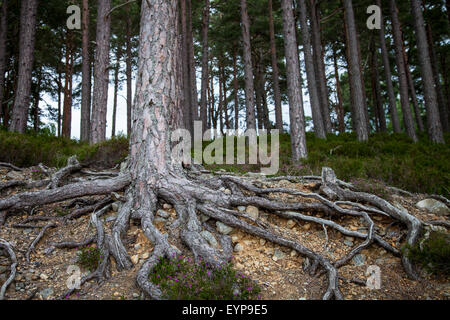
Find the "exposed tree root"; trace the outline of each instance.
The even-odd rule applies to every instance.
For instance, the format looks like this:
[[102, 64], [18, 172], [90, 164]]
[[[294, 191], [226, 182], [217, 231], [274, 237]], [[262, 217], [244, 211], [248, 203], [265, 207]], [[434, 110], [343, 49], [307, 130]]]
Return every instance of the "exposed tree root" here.
[[16, 171], [23, 171], [23, 169], [13, 165], [14, 164], [8, 163], [0, 162], [0, 167], [4, 167], [12, 169]]
[[3, 239], [0, 238], [0, 248], [3, 248], [7, 252], [9, 256], [11, 261], [10, 274], [8, 278], [3, 284], [0, 289], [0, 300], [4, 300], [5, 293], [9, 285], [13, 282], [16, 275], [17, 259], [14, 251], [10, 243], [9, 243]]
[[81, 169], [81, 166], [76, 157], [77, 156], [73, 156], [68, 159], [67, 165], [63, 168], [57, 171], [51, 178], [51, 182], [48, 186], [47, 189], [54, 189], [60, 186], [61, 183], [64, 178], [73, 172], [77, 171]]
[[[144, 234], [154, 245], [151, 255], [138, 270], [136, 281], [140, 289], [153, 299], [163, 298], [160, 288], [149, 281], [148, 275], [163, 256], [169, 258], [182, 254], [182, 250], [172, 245], [178, 237], [194, 255], [195, 260], [203, 260], [213, 269], [232, 259], [232, 238], [218, 233], [206, 224], [201, 223], [198, 214], [203, 214], [222, 223], [296, 251], [307, 258], [306, 270], [313, 276], [320, 269], [318, 275], [327, 274], [327, 286], [323, 299], [343, 299], [338, 280], [353, 281], [344, 279], [338, 275], [338, 269], [348, 263], [357, 253], [375, 243], [396, 256], [401, 256], [406, 273], [417, 280], [416, 274], [406, 256], [376, 233], [371, 215], [386, 215], [408, 227], [407, 242], [413, 246], [424, 223], [407, 212], [374, 195], [351, 190], [352, 185], [337, 179], [331, 169], [324, 167], [322, 176], [266, 178], [253, 183], [245, 179], [227, 175], [204, 178], [198, 169], [186, 172], [181, 170], [161, 177], [137, 178], [123, 173], [112, 178], [103, 179], [116, 174], [111, 172], [98, 173], [88, 171], [84, 174], [102, 175], [101, 179], [60, 186], [62, 179], [80, 168], [78, 163], [72, 162], [51, 177], [51, 189], [18, 194], [0, 200], [0, 218], [8, 212], [73, 199], [65, 208], [77, 207], [66, 217], [42, 216], [31, 216], [15, 227], [34, 227], [28, 222], [60, 220], [64, 222], [91, 212], [91, 222], [97, 230], [96, 235], [80, 242], [66, 241], [52, 244], [47, 253], [57, 248], [75, 248], [95, 242], [102, 253], [102, 260], [97, 269], [81, 279], [81, 284], [96, 278], [100, 283], [109, 278], [112, 257], [118, 270], [130, 269], [133, 265], [121, 238], [127, 230], [131, 219], [139, 220]], [[276, 232], [270, 224], [234, 210], [234, 207], [252, 205], [284, 218], [314, 223], [323, 227], [328, 242], [328, 227], [344, 235], [361, 239], [361, 243], [353, 248], [347, 255], [334, 262], [300, 244]], [[174, 206], [178, 218], [169, 228], [172, 232], [163, 235], [153, 224], [159, 199]], [[295, 181], [311, 180], [318, 183], [321, 193], [309, 193], [287, 188], [266, 188], [259, 185], [284, 179]], [[351, 231], [330, 218], [351, 216], [362, 218], [367, 228], [367, 232]], [[123, 201], [111, 230], [105, 230], [101, 216], [108, 211], [115, 200]], [[204, 227], [219, 237], [220, 247], [212, 247], [200, 233]], [[26, 253], [27, 261], [33, 249], [48, 228], [56, 226], [52, 221], [43, 228]], [[277, 193], [302, 198], [308, 198], [314, 201], [282, 201], [272, 196]], [[301, 213], [303, 211], [324, 213], [328, 218], [321, 218]], [[109, 194], [101, 200], [84, 199], [79, 197]], [[127, 188], [125, 198], [113, 193]], [[225, 186], [232, 190], [231, 194], [222, 192]], [[69, 295], [74, 291], [69, 289], [62, 297]], [[437, 225], [441, 222], [426, 222]]]
[[37, 243], [41, 240], [44, 235], [46, 230], [50, 228], [56, 227], [56, 224], [52, 222], [43, 227], [38, 235], [35, 239], [30, 245], [26, 253], [26, 258], [27, 262], [30, 262], [30, 255], [34, 250]]

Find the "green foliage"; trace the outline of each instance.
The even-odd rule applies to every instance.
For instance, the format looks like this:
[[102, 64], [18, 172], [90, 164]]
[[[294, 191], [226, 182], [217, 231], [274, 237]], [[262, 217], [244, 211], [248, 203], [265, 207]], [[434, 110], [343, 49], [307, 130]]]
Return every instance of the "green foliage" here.
[[90, 247], [85, 247], [78, 251], [77, 256], [78, 254], [77, 264], [81, 267], [86, 269], [92, 272], [96, 270], [103, 257], [101, 250], [93, 246], [88, 246]]
[[175, 256], [170, 259], [164, 258], [160, 259], [158, 263], [149, 275], [149, 280], [160, 288], [167, 299], [174, 300], [245, 300], [256, 299], [261, 290], [257, 284], [246, 276], [237, 273], [233, 268], [231, 263], [220, 266], [218, 269], [212, 270], [202, 261], [197, 263], [193, 262], [188, 258], [182, 256], [178, 257]]
[[433, 274], [437, 274], [450, 275], [450, 236], [448, 233], [436, 231], [431, 231], [428, 238], [421, 245], [421, 241], [412, 247], [406, 244], [403, 249], [412, 262], [422, 266], [424, 269]]

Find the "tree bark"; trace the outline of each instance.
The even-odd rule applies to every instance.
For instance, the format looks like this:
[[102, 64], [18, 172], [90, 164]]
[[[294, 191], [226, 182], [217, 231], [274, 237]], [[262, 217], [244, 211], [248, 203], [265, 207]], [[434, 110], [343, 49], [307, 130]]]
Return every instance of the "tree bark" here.
[[184, 128], [188, 130], [193, 137], [193, 129], [192, 108], [191, 104], [192, 100], [191, 97], [192, 91], [190, 87], [191, 83], [190, 78], [190, 66], [188, 45], [187, 22], [186, 1], [180, 1], [180, 28], [182, 37], [181, 40], [181, 61], [183, 84], [183, 120]]
[[345, 116], [343, 107], [343, 103], [341, 87], [340, 81], [339, 70], [337, 60], [337, 53], [335, 48], [333, 46], [333, 59], [335, 76], [336, 86], [336, 91], [338, 99], [337, 104], [337, 108], [336, 112], [338, 117], [339, 129], [340, 134], [345, 133]]
[[390, 0], [390, 10], [392, 21], [392, 31], [394, 39], [394, 43], [396, 54], [396, 61], [399, 81], [400, 91], [401, 104], [404, 124], [406, 131], [408, 135], [414, 142], [418, 141], [415, 128], [410, 106], [409, 102], [408, 87], [406, 73], [406, 67], [404, 59], [402, 50], [403, 46], [403, 42], [401, 29], [400, 22], [398, 16], [398, 11], [395, 0]]
[[276, 49], [275, 36], [274, 24], [273, 15], [273, 9], [272, 0], [268, 0], [269, 18], [269, 25], [270, 47], [271, 52], [272, 72], [273, 91], [274, 97], [275, 107], [276, 129], [283, 131], [282, 109], [281, 100], [281, 95], [279, 83], [279, 78], [278, 61]]
[[375, 109], [375, 113], [377, 121], [377, 130], [380, 132], [387, 132], [385, 113], [381, 97], [381, 90], [379, 78], [378, 63], [377, 51], [374, 45], [372, 51], [371, 71], [372, 83], [372, 94], [373, 102]]
[[[396, 106], [396, 100], [392, 81], [392, 77], [391, 68], [389, 60], [389, 53], [386, 46], [385, 27], [384, 18], [382, 15], [381, 19], [380, 32], [379, 30], [381, 52], [382, 54], [383, 64], [385, 72], [386, 84], [388, 96], [389, 112], [394, 132], [397, 133], [401, 132], [400, 123]], [[376, 0], [376, 4], [381, 8], [381, 0]]]
[[353, 100], [354, 115], [356, 116], [355, 123], [355, 130], [359, 141], [367, 141], [369, 132], [368, 131], [366, 115], [365, 108], [367, 111], [367, 106], [364, 97], [364, 88], [360, 60], [360, 56], [358, 48], [358, 40], [352, 2], [351, 0], [344, 0], [345, 15], [346, 25], [348, 29], [349, 45], [349, 70], [351, 74], [351, 81]]
[[190, 83], [191, 95], [191, 117], [194, 121], [199, 120], [199, 112], [198, 97], [197, 86], [196, 69], [194, 48], [193, 41], [192, 18], [192, 9], [191, 0], [186, 0], [187, 22], [187, 47], [189, 58], [188, 57], [189, 65], [190, 79], [191, 85]]
[[19, 46], [20, 50], [19, 57], [19, 67], [16, 93], [9, 130], [24, 133], [27, 126], [28, 112], [30, 104], [31, 85], [32, 79], [32, 73], [34, 58], [34, 51], [36, 27], [36, 19], [38, 0], [21, 1], [20, 30], [20, 42]]
[[[323, 49], [321, 38], [320, 16], [319, 7], [319, 2], [316, 0], [310, 0], [311, 16], [310, 22], [312, 38], [312, 47], [314, 63], [313, 65], [315, 69], [315, 77], [317, 85], [317, 91], [319, 99], [319, 105], [321, 109], [322, 117], [326, 132], [331, 134], [332, 130], [332, 125], [330, 116], [328, 90], [324, 60]], [[297, 0], [299, 9], [301, 5], [305, 8], [305, 17], [306, 15], [306, 5], [305, 1]]]
[[205, 4], [203, 13], [202, 34], [202, 72], [201, 91], [200, 116], [202, 123], [203, 131], [207, 130], [207, 99], [208, 77], [208, 60], [209, 56], [208, 37], [209, 22], [210, 8], [210, 0], [205, 0]]
[[236, 43], [233, 47], [233, 79], [234, 99], [234, 129], [237, 130], [239, 129], [239, 102], [238, 93], [239, 87], [238, 89], [237, 70], [237, 46]]
[[70, 139], [71, 137], [72, 108], [73, 84], [73, 65], [74, 61], [73, 52], [73, 33], [69, 30], [67, 30], [66, 38], [65, 69], [65, 81], [64, 94], [63, 113], [62, 132], [62, 136]]
[[82, 3], [83, 8], [82, 15], [82, 89], [81, 112], [80, 135], [80, 141], [89, 141], [90, 135], [90, 104], [91, 88], [90, 65], [89, 40], [89, 0], [83, 0]]
[[247, 129], [256, 129], [255, 107], [254, 94], [254, 81], [252, 61], [251, 52], [250, 22], [248, 14], [247, 5], [247, 0], [241, 0], [241, 18], [243, 45], [243, 58], [244, 70], [245, 86], [246, 108], [246, 119]]
[[[306, 12], [306, 3], [302, 0], [298, 1], [299, 16], [305, 60], [305, 66], [307, 75], [308, 89], [309, 94], [315, 133], [316, 137], [323, 139], [326, 139], [326, 131], [324, 118], [326, 115], [319, 99], [319, 93], [320, 87], [317, 87], [316, 75], [316, 71], [314, 67], [315, 63], [313, 60], [310, 33], [307, 23]], [[311, 20], [311, 25], [315, 23], [315, 22]], [[328, 109], [328, 103], [327, 105], [327, 111]]]
[[91, 128], [91, 136], [90, 143], [95, 144], [104, 141], [106, 138], [106, 121], [108, 96], [109, 74], [109, 59], [110, 37], [110, 27], [111, 19], [109, 13], [111, 6], [111, 0], [99, 0], [98, 3], [97, 28], [96, 33], [96, 46], [97, 44], [95, 60], [94, 83], [94, 89], [92, 109]]
[[131, 124], [132, 94], [132, 55], [131, 32], [131, 27], [132, 27], [130, 11], [130, 3], [127, 3], [126, 8], [126, 67], [126, 72], [127, 94], [127, 135], [130, 136], [131, 132]]
[[411, 0], [411, 9], [416, 35], [416, 44], [418, 51], [421, 72], [424, 89], [424, 95], [427, 113], [427, 125], [429, 138], [436, 143], [445, 143], [443, 136], [443, 132], [439, 114], [439, 108], [437, 102], [437, 94], [434, 85], [433, 72], [431, 64], [427, 39], [423, 16], [421, 9], [421, 0]]
[[40, 108], [39, 110], [40, 95], [42, 76], [40, 72], [39, 72], [37, 76], [37, 82], [36, 87], [33, 94], [34, 103], [33, 112], [33, 122], [34, 132], [38, 132], [39, 131], [40, 117]]
[[404, 42], [402, 40], [402, 47], [403, 55], [405, 63], [405, 70], [408, 83], [409, 91], [413, 105], [414, 112], [418, 129], [421, 132], [425, 131], [424, 130], [424, 126], [421, 115], [418, 102], [414, 84], [412, 76], [410, 71], [407, 54], [406, 53]]
[[6, 49], [7, 31], [8, 9], [8, 1], [4, 0], [1, 6], [0, 13], [0, 124], [3, 117], [3, 110], [4, 110], [3, 106], [5, 83], [6, 61]]
[[298, 46], [296, 36], [296, 30], [292, 4], [291, 0], [282, 0], [281, 2], [283, 19], [283, 29], [286, 60], [286, 71], [288, 90], [290, 121], [290, 131], [292, 155], [292, 160], [297, 161], [303, 158], [307, 158], [307, 152], [305, 128], [304, 110], [303, 106], [300, 69], [298, 50]]
[[119, 84], [120, 62], [120, 60], [122, 55], [121, 50], [120, 44], [119, 43], [117, 48], [116, 55], [116, 61], [114, 69], [114, 90], [113, 105], [112, 126], [112, 132], [111, 136], [114, 137], [116, 136], [116, 129], [117, 107], [118, 96]]
[[448, 132], [450, 130], [449, 125], [449, 116], [443, 93], [441, 82], [440, 74], [438, 68], [438, 64], [436, 52], [434, 45], [433, 36], [432, 30], [430, 25], [426, 23], [427, 35], [431, 66], [432, 67], [435, 86], [438, 102], [440, 117], [442, 128], [444, 132]]

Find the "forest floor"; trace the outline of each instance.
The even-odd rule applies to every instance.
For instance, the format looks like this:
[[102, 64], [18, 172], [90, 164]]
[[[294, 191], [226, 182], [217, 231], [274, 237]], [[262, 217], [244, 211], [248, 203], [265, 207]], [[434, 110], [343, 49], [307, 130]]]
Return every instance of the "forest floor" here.
[[[25, 212], [8, 217], [5, 225], [0, 227], [0, 237], [11, 243], [15, 249], [18, 262], [16, 279], [9, 287], [6, 293], [6, 298], [11, 300], [30, 299], [55, 299], [63, 295], [67, 288], [67, 282], [70, 275], [67, 271], [69, 266], [77, 264], [77, 249], [56, 249], [48, 253], [52, 243], [64, 241], [82, 241], [95, 234], [95, 228], [89, 227], [90, 213], [64, 223], [60, 212], [68, 212], [64, 207], [69, 201], [40, 207], [32, 214], [36, 216], [54, 216], [57, 227], [48, 229], [30, 257], [30, 263], [26, 259], [27, 249], [48, 221], [35, 221], [27, 224], [39, 227], [18, 227], [30, 214]], [[417, 299], [448, 300], [450, 296], [450, 281], [445, 277], [428, 274], [422, 271], [422, 281], [409, 280], [404, 270], [399, 257], [395, 257], [377, 245], [372, 245], [339, 270], [341, 278], [340, 287], [345, 298], [355, 300]], [[326, 287], [326, 277], [312, 277], [302, 269], [306, 261], [295, 252], [237, 230], [233, 230], [230, 235], [235, 243], [241, 243], [241, 250], [233, 253], [233, 262], [236, 270], [250, 276], [262, 288], [261, 299], [300, 300], [320, 299]], [[133, 221], [124, 238], [124, 243], [134, 263], [133, 269], [116, 272], [113, 262], [111, 278], [99, 286], [96, 281], [90, 281], [83, 285], [78, 294], [72, 295], [66, 299], [144, 299], [135, 282], [137, 272], [143, 262], [154, 249], [138, 225]], [[263, 211], [258, 211], [259, 220], [270, 222], [276, 232], [296, 241], [334, 261], [344, 256], [355, 246], [359, 244], [361, 240], [343, 236], [338, 232], [330, 229], [326, 231], [319, 225], [284, 219]], [[416, 194], [412, 197], [391, 194], [389, 199], [392, 204], [406, 208], [411, 214], [425, 221], [436, 220], [450, 220], [449, 217], [440, 217], [419, 209], [414, 205], [419, 201], [425, 199], [426, 195]], [[382, 216], [374, 216], [377, 230], [399, 250], [403, 242], [405, 230], [398, 224], [391, 225], [392, 220]], [[302, 184], [284, 180], [270, 183], [270, 187], [287, 187], [306, 192], [316, 191], [317, 187], [316, 183]], [[369, 266], [378, 266], [381, 271], [381, 289], [371, 289], [365, 285], [368, 276], [366, 272]], [[343, 226], [351, 230], [365, 231], [363, 223], [358, 217], [332, 218]], [[169, 232], [167, 226], [176, 219], [176, 211], [166, 205], [164, 210], [170, 214], [169, 218], [159, 220], [154, 224], [164, 233]], [[0, 285], [4, 282], [9, 271], [9, 260], [0, 256]], [[284, 201], [301, 201], [310, 202], [315, 200], [294, 196], [277, 194]], [[105, 227], [109, 227], [114, 223], [107, 218], [113, 217], [117, 214], [114, 207], [101, 219], [105, 219]], [[21, 191], [20, 186], [0, 192], [0, 197], [5, 197]], [[0, 182], [7, 180], [6, 176], [10, 170], [0, 168]], [[24, 179], [31, 179], [31, 169], [26, 169], [20, 173]], [[322, 217], [323, 213], [309, 212], [311, 216]], [[216, 228], [212, 220], [205, 222]], [[177, 248], [183, 248], [182, 243], [176, 243]], [[247, 208], [236, 208], [242, 211]], [[83, 274], [88, 270], [82, 270]]]

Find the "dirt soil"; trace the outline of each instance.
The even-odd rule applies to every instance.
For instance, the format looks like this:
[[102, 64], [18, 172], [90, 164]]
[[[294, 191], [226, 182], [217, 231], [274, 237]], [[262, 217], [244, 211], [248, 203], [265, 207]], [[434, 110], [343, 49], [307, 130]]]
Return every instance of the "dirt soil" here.
[[[70, 265], [77, 265], [77, 249], [55, 249], [49, 254], [48, 249], [53, 242], [69, 241], [81, 241], [95, 234], [95, 228], [89, 225], [90, 213], [64, 225], [61, 220], [56, 221], [58, 226], [47, 230], [44, 237], [40, 240], [28, 263], [25, 257], [26, 251], [41, 229], [33, 228], [14, 227], [30, 215], [26, 211], [8, 217], [4, 226], [0, 226], [0, 237], [13, 244], [18, 259], [17, 276], [6, 292], [6, 299], [14, 300], [29, 299], [57, 299], [67, 290], [67, 281], [71, 275], [67, 272]], [[237, 270], [248, 275], [262, 287], [261, 299], [282, 300], [301, 300], [320, 299], [326, 288], [326, 276], [312, 277], [302, 269], [306, 260], [295, 252], [237, 230], [231, 233], [234, 243], [242, 244], [242, 250], [234, 253], [233, 261]], [[407, 278], [399, 259], [375, 244], [368, 249], [361, 252], [365, 261], [353, 261], [339, 269], [341, 291], [346, 299], [359, 300], [413, 300], [417, 299], [448, 300], [450, 296], [450, 281], [444, 277], [439, 277], [421, 272], [422, 281], [413, 281]], [[65, 299], [146, 299], [141, 293], [135, 282], [136, 273], [153, 248], [136, 222], [132, 222], [124, 238], [124, 242], [135, 266], [130, 270], [116, 272], [113, 262], [111, 278], [100, 285], [94, 280], [83, 285], [79, 293]], [[335, 261], [349, 252], [351, 248], [359, 244], [361, 240], [346, 237], [335, 231], [310, 223], [304, 223], [283, 219], [259, 210], [259, 219], [272, 223], [275, 232], [298, 241], [303, 245]], [[403, 244], [405, 229], [398, 224], [388, 227], [393, 221], [386, 217], [373, 215], [378, 231], [398, 249]], [[390, 201], [395, 205], [401, 205], [411, 213], [424, 221], [450, 219], [437, 216], [416, 208], [415, 203], [425, 198], [425, 194], [408, 197], [390, 195]], [[369, 266], [379, 266], [381, 273], [381, 289], [371, 289], [365, 284], [368, 277], [367, 272]], [[37, 216], [60, 216], [66, 202], [37, 208], [32, 213]], [[352, 230], [364, 231], [364, 225], [358, 218], [350, 217], [340, 218], [332, 216], [333, 220]], [[315, 184], [303, 185], [285, 181], [273, 182], [271, 186], [287, 187], [309, 192], [315, 189]], [[162, 232], [169, 232], [167, 226], [176, 219], [176, 211], [166, 206], [164, 210], [170, 213], [170, 217], [155, 223]], [[0, 255], [0, 286], [9, 274], [10, 260]], [[272, 194], [287, 201], [315, 201], [310, 199]], [[5, 191], [0, 191], [1, 198], [23, 191], [19, 188], [12, 188]], [[0, 181], [9, 180], [6, 176], [10, 170], [0, 168]], [[111, 209], [103, 218], [106, 221], [118, 213]], [[31, 179], [31, 170], [20, 172], [24, 179]], [[36, 226], [45, 226], [48, 221], [37, 221], [28, 224]], [[305, 214], [323, 217], [322, 213], [310, 212]], [[181, 243], [176, 243], [177, 248], [187, 251]], [[105, 230], [112, 225], [113, 221], [105, 223]], [[210, 225], [214, 227], [214, 221], [207, 221]], [[81, 270], [84, 275], [88, 270]]]

